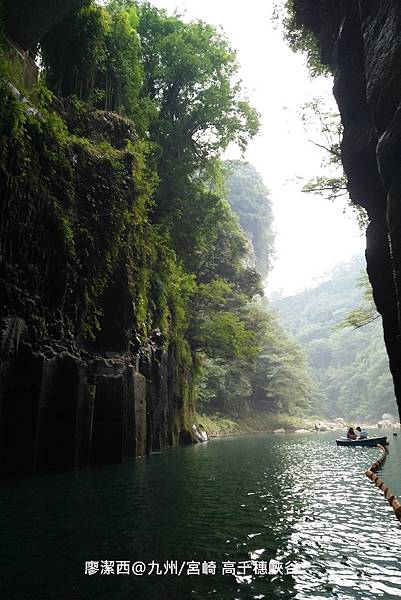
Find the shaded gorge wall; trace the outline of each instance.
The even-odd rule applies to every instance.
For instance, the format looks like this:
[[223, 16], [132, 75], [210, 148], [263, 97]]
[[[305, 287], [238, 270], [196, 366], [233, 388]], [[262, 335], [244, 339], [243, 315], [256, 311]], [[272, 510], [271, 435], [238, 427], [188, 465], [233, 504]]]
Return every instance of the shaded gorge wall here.
[[383, 318], [384, 335], [399, 408], [401, 408], [401, 319], [400, 315], [401, 265], [400, 229], [401, 225], [401, 116], [401, 6], [394, 0], [375, 2], [364, 0], [337, 1], [320, 0], [293, 0], [298, 23], [314, 34], [320, 48], [321, 58], [334, 72], [334, 94], [339, 107], [344, 133], [342, 144], [342, 160], [347, 177], [350, 196], [353, 202], [365, 208], [371, 221], [367, 231], [367, 269], [372, 286], [376, 305]]
[[162, 242], [147, 220], [152, 177], [145, 166], [143, 145], [137, 140], [132, 123], [115, 114], [92, 110], [73, 100], [40, 104], [38, 109], [23, 101], [4, 81], [0, 86], [0, 197], [0, 298], [0, 450], [2, 474], [23, 474], [69, 468], [104, 462], [116, 462], [182, 441], [191, 442], [190, 414], [192, 379], [190, 357], [182, 360], [167, 282], [161, 299], [152, 279], [156, 272], [160, 288], [170, 275]]

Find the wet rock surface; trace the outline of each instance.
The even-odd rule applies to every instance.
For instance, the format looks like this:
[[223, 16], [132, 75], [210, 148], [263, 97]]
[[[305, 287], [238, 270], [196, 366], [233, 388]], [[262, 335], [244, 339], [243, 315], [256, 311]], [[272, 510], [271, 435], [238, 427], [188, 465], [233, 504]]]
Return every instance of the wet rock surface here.
[[[11, 130], [13, 110], [3, 136], [8, 145], [0, 167], [0, 475], [23, 475], [125, 460], [176, 444], [190, 429], [190, 396], [191, 374], [179, 365], [173, 336], [163, 336], [155, 324], [151, 310], [153, 300], [146, 277], [148, 237], [140, 228], [135, 229], [127, 215], [135, 212], [146, 223], [145, 207], [142, 215], [135, 182], [136, 158], [124, 145], [135, 142], [131, 123], [116, 115], [88, 109], [66, 101], [56, 103], [55, 109], [65, 120], [71, 134], [83, 136], [90, 141], [62, 143], [34, 120], [15, 136]], [[0, 97], [15, 110], [14, 101], [4, 92]], [[20, 168], [29, 163], [29, 174]], [[138, 309], [140, 300], [147, 308]]]
[[6, 332], [3, 330], [3, 345], [0, 376], [0, 424], [1, 428], [0, 449], [2, 475], [19, 475], [61, 470], [103, 463], [118, 462], [178, 443], [180, 437], [181, 419], [179, 412], [184, 406], [179, 394], [178, 370], [172, 353], [149, 346], [141, 361], [133, 361], [131, 354], [117, 355], [112, 358], [80, 356], [65, 351], [61, 353], [34, 351], [31, 345], [22, 339], [23, 321], [17, 318], [7, 320]]
[[342, 158], [352, 201], [366, 209], [370, 222], [367, 232], [366, 260], [369, 277], [372, 284], [376, 305], [383, 318], [384, 337], [389, 356], [398, 404], [401, 409], [401, 318], [400, 314], [401, 266], [401, 41], [401, 5], [394, 0], [375, 2], [365, 0], [335, 1], [294, 0], [298, 20], [315, 34], [321, 49], [321, 57], [334, 71], [334, 94], [338, 104], [344, 129], [342, 148]]

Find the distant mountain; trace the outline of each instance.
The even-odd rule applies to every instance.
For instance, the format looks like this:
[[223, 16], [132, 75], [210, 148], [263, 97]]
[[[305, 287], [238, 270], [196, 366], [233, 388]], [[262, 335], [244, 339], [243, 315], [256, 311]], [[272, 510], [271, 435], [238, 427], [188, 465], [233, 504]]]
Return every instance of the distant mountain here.
[[259, 172], [250, 163], [238, 160], [225, 161], [227, 176], [226, 182], [228, 193], [228, 200], [234, 212], [238, 215], [241, 226], [250, 243], [250, 248], [255, 267], [263, 277], [266, 277], [270, 270], [274, 253], [274, 241], [272, 205], [268, 191]]
[[340, 323], [348, 312], [358, 307], [362, 300], [362, 291], [357, 287], [357, 283], [365, 266], [363, 259], [355, 258], [348, 264], [342, 264], [333, 271], [331, 279], [314, 288], [290, 297], [280, 299], [274, 303], [274, 307], [278, 310], [282, 324], [293, 334], [308, 355], [311, 367], [325, 397], [325, 413], [331, 417], [342, 416], [355, 422], [363, 422], [379, 419], [384, 412], [397, 414], [392, 379], [389, 371], [387, 354], [384, 347], [381, 317], [363, 327], [356, 329], [335, 330], [334, 327]]
[[[218, 353], [202, 362], [202, 375], [197, 384], [197, 405], [199, 410], [208, 414], [221, 414], [243, 420], [247, 415], [266, 415], [271, 428], [273, 414], [278, 417], [284, 425], [291, 419], [320, 412], [321, 396], [318, 385], [311, 373], [305, 353], [293, 337], [287, 333], [279, 323], [267, 300], [250, 303], [247, 308], [251, 334], [255, 341], [255, 354], [244, 357], [221, 358]], [[226, 184], [228, 200], [249, 242], [249, 262], [264, 278], [268, 275], [274, 252], [274, 241], [272, 209], [268, 191], [259, 172], [249, 163], [238, 161], [226, 161]], [[222, 335], [229, 335], [229, 331], [222, 329]]]

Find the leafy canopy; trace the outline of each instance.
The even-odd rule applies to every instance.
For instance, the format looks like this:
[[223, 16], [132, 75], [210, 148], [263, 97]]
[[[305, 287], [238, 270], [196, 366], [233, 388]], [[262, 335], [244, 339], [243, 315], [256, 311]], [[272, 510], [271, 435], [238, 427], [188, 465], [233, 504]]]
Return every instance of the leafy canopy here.
[[328, 66], [323, 64], [320, 59], [320, 49], [318, 43], [314, 34], [305, 27], [300, 24], [296, 17], [294, 6], [294, 0], [281, 0], [274, 3], [273, 20], [276, 24], [276, 26], [281, 28], [284, 38], [293, 52], [301, 52], [306, 54], [307, 60], [307, 65], [311, 76], [314, 77], [321, 75], [328, 75], [330, 72]]
[[[243, 150], [258, 130], [259, 116], [247, 101], [239, 79], [237, 58], [224, 34], [202, 21], [187, 22], [149, 4], [128, 0], [112, 0], [102, 7], [89, 0], [81, 9], [72, 11], [43, 41], [41, 50], [46, 81], [58, 97], [74, 95], [95, 113], [100, 124], [112, 110], [130, 120], [123, 122], [135, 139], [127, 147], [135, 161], [133, 183], [139, 193], [132, 214], [126, 215], [127, 229], [120, 258], [119, 276], [128, 278], [138, 329], [144, 337], [159, 328], [164, 345], [175, 343], [178, 361], [194, 373], [200, 357], [214, 371], [224, 365], [226, 375], [238, 383], [236, 394], [225, 375], [225, 389], [232, 389], [231, 399], [237, 406], [240, 394], [249, 398], [253, 395], [257, 404], [267, 410], [299, 411], [309, 405], [313, 387], [305, 377], [305, 365], [293, 342], [274, 342], [275, 336], [285, 338], [271, 315], [252, 301], [262, 293], [260, 272], [267, 275], [273, 256], [272, 212], [268, 193], [259, 175], [251, 165], [236, 160], [221, 166], [220, 156], [230, 143], [235, 143]], [[90, 296], [95, 312], [100, 301], [96, 289]], [[293, 401], [285, 391], [285, 386], [293, 392], [298, 387], [301, 391]], [[111, 272], [117, 259], [113, 254], [107, 266]], [[113, 308], [113, 294], [109, 292], [109, 311]], [[93, 216], [88, 208], [87, 222], [92, 224]], [[76, 103], [77, 111], [83, 115], [85, 111]], [[89, 146], [93, 143], [87, 140], [79, 143]], [[113, 133], [118, 145], [118, 132]]]
[[254, 254], [255, 267], [263, 276], [267, 276], [271, 268], [274, 257], [274, 246], [273, 213], [268, 191], [260, 175], [252, 164], [247, 162], [236, 160], [224, 162], [228, 194], [227, 198], [230, 205], [239, 218], [240, 224], [248, 238]]

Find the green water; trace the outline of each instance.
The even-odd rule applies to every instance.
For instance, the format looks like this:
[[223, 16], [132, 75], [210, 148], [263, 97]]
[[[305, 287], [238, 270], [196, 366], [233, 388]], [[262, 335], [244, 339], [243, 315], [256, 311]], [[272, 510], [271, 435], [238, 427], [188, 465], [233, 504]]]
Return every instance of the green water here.
[[[174, 449], [126, 464], [4, 483], [0, 492], [0, 567], [2, 600], [171, 600], [214, 599], [218, 600], [314, 598], [369, 599], [401, 597], [401, 528], [382, 495], [362, 473], [378, 455], [377, 449], [357, 448], [336, 448], [333, 434], [278, 436], [265, 435], [214, 440], [205, 445]], [[144, 575], [104, 574], [84, 575], [85, 562], [102, 560], [144, 563], [147, 571]], [[396, 493], [401, 493], [401, 439], [391, 438], [391, 451], [382, 476]], [[207, 560], [216, 574], [186, 574]], [[182, 575], [163, 574], [171, 568], [165, 561], [176, 561]], [[234, 563], [236, 574], [222, 574], [223, 563]], [[158, 564], [162, 575], [149, 574], [151, 561]], [[276, 566], [284, 573], [268, 573], [270, 560], [271, 571]]]

